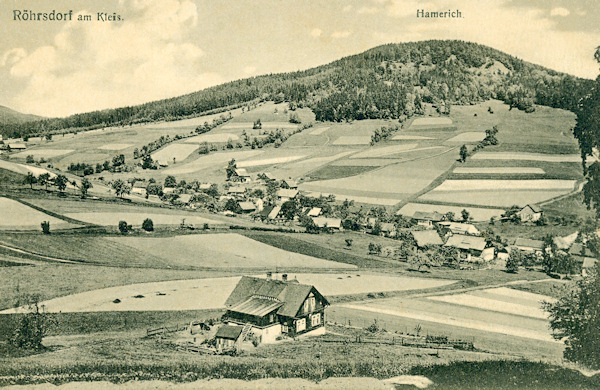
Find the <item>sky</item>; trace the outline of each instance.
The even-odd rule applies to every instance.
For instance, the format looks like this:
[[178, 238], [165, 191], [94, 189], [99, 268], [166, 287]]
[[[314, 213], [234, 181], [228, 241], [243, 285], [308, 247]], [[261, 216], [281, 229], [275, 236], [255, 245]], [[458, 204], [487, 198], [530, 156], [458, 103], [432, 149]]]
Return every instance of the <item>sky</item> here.
[[[53, 117], [136, 104], [180, 95], [229, 81], [258, 75], [307, 69], [384, 44], [434, 39], [459, 39], [487, 45], [528, 61], [580, 77], [595, 78], [600, 70], [593, 56], [596, 47], [600, 46], [600, 9], [594, 0], [264, 0], [1, 0], [0, 8], [0, 104], [21, 112]], [[28, 15], [28, 9], [36, 13], [64, 13], [73, 10], [73, 21], [35, 21], [15, 20], [15, 10]], [[417, 18], [417, 10], [432, 11], [460, 11], [462, 18], [431, 19]], [[97, 21], [98, 11], [120, 17], [115, 21]], [[78, 15], [92, 15], [92, 21], [77, 21]]]

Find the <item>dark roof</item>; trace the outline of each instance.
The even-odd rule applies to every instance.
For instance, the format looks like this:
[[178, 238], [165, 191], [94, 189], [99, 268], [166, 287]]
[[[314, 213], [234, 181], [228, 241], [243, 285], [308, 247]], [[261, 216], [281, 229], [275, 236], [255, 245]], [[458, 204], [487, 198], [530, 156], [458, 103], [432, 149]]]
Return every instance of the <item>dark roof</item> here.
[[261, 298], [264, 300], [277, 301], [281, 304], [277, 311], [277, 314], [290, 317], [296, 316], [306, 298], [307, 298], [311, 291], [317, 295], [321, 296], [326, 305], [328, 301], [312, 286], [290, 281], [289, 282], [278, 280], [269, 280], [255, 277], [243, 276], [238, 283], [226, 301], [225, 306], [232, 310], [253, 298]]
[[594, 258], [595, 256], [594, 254], [589, 248], [585, 247], [580, 243], [573, 243], [573, 244], [569, 250], [569, 254], [576, 256], [587, 257]]
[[531, 208], [532, 211], [536, 213], [538, 213], [542, 212], [541, 208], [537, 205], [533, 204], [528, 204], [522, 209], [525, 209], [527, 207]]
[[269, 205], [271, 206], [264, 206], [263, 210], [258, 213], [259, 216], [265, 218], [267, 218], [270, 213], [274, 208], [276, 206]]
[[434, 230], [426, 230], [422, 231], [417, 231], [411, 232], [416, 242], [418, 247], [423, 247], [427, 245], [442, 245], [443, 243], [437, 232]]
[[215, 336], [216, 338], [220, 338], [233, 340], [237, 340], [242, 332], [243, 328], [242, 326], [238, 326], [222, 325], [218, 330]]
[[414, 219], [421, 220], [427, 220], [435, 222], [438, 222], [443, 220], [443, 215], [437, 211], [431, 212], [416, 211], [413, 216], [412, 218]]
[[543, 250], [545, 246], [543, 241], [524, 238], [517, 238], [514, 245], [518, 247], [528, 247], [536, 249]]

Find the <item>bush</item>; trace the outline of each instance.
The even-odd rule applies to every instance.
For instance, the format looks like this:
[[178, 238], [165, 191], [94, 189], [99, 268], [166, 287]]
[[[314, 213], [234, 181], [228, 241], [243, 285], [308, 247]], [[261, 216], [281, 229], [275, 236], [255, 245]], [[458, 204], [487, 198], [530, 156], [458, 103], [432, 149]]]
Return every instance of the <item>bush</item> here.
[[40, 223], [42, 224], [41, 225], [42, 231], [44, 234], [50, 234], [50, 222], [48, 221], [44, 221]]
[[146, 218], [143, 222], [142, 225], [142, 229], [149, 232], [154, 230], [153, 223], [153, 222], [150, 218]]
[[119, 221], [118, 226], [119, 230], [121, 233], [122, 234], [126, 234], [130, 231], [132, 230], [132, 226], [127, 224], [127, 222], [125, 221]]

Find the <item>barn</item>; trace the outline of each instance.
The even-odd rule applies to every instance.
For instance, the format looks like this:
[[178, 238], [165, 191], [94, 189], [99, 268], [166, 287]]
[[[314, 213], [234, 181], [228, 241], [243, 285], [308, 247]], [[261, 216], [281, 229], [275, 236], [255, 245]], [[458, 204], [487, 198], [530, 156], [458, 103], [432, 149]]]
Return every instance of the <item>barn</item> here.
[[223, 320], [229, 325], [242, 326], [250, 331], [263, 343], [273, 343], [281, 334], [293, 337], [308, 333], [316, 335], [324, 333], [325, 309], [329, 304], [326, 298], [312, 285], [301, 284], [296, 280], [288, 280], [286, 274], [282, 275], [282, 280], [275, 280], [268, 274], [266, 279], [246, 276], [242, 277], [225, 303], [227, 310]]

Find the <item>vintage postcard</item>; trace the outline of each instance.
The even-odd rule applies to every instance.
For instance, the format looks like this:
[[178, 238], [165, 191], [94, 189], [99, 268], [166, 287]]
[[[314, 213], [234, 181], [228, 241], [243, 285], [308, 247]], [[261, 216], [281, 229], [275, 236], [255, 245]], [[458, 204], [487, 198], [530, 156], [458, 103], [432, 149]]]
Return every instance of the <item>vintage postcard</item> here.
[[2, 0], [0, 8], [0, 386], [12, 389], [230, 389], [591, 389], [600, 387], [600, 154], [600, 10], [594, 0], [472, 0]]

